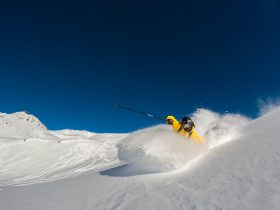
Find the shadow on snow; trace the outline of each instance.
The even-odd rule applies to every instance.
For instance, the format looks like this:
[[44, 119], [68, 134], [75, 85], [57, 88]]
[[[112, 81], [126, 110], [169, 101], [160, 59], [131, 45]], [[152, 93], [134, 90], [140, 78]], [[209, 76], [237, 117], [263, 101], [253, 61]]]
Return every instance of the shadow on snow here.
[[100, 172], [101, 175], [104, 175], [116, 177], [126, 177], [142, 175], [150, 174], [161, 173], [161, 171], [150, 170], [136, 169], [127, 165], [122, 165], [117, 167], [105, 170]]

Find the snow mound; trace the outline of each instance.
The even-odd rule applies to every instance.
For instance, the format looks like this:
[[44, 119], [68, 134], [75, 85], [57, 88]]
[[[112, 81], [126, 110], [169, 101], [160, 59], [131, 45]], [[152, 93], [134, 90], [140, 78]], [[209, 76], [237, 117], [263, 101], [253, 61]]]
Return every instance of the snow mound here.
[[32, 115], [25, 112], [17, 112], [10, 114], [0, 113], [0, 136], [2, 137], [17, 138], [29, 138], [50, 139], [58, 139], [53, 135], [51, 134], [43, 123], [41, 123], [39, 119]]
[[251, 121], [247, 118], [237, 114], [229, 114], [221, 115], [205, 109], [198, 109], [193, 115], [193, 120], [197, 126], [196, 129], [206, 140], [205, 144], [200, 144], [194, 141], [190, 141], [174, 132], [170, 126], [162, 125], [141, 130], [133, 133], [124, 139], [117, 145], [118, 149], [118, 156], [120, 160], [125, 161], [130, 169], [135, 173], [135, 171], [146, 173], [153, 172], [165, 172], [187, 167], [189, 165], [206, 153], [211, 149], [231, 140], [237, 137], [245, 126]]

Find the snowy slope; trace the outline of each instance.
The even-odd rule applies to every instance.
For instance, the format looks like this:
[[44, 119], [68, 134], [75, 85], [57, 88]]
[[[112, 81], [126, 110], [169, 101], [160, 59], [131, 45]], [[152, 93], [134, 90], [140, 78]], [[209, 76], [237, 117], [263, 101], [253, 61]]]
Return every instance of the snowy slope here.
[[116, 159], [116, 148], [111, 146], [117, 140], [108, 138], [104, 133], [103, 139], [107, 139], [106, 142], [96, 139], [93, 144], [92, 141], [86, 141], [82, 140], [63, 142], [59, 145], [54, 141], [44, 141], [36, 139], [25, 142], [21, 141], [12, 141], [8, 139], [0, 141], [0, 185], [23, 185], [35, 183], [49, 182], [50, 181], [73, 177], [88, 171], [102, 169], [115, 164], [119, 164], [119, 160]]
[[[280, 108], [252, 121], [237, 115], [220, 115], [204, 110], [199, 110], [195, 115], [196, 122], [201, 122], [201, 126], [197, 128], [209, 138], [206, 150], [195, 153], [190, 157], [182, 152], [186, 146], [181, 144], [180, 137], [173, 136], [165, 126], [146, 129], [129, 135], [98, 134], [89, 140], [65, 141], [59, 145], [51, 141], [44, 141], [34, 140], [26, 142], [4, 139], [0, 140], [0, 209], [6, 210], [15, 209], [56, 209], [60, 210], [79, 209], [203, 209], [279, 209], [280, 203], [280, 129]], [[194, 161], [183, 164], [186, 157]], [[157, 147], [160, 139], [166, 143]], [[158, 163], [161, 170], [153, 171]], [[164, 168], [170, 165], [172, 170]], [[179, 167], [174, 163], [179, 161]], [[179, 150], [179, 155], [174, 151]], [[119, 166], [124, 163], [129, 165]], [[160, 156], [164, 160], [160, 162]], [[187, 145], [191, 144], [185, 140]]]

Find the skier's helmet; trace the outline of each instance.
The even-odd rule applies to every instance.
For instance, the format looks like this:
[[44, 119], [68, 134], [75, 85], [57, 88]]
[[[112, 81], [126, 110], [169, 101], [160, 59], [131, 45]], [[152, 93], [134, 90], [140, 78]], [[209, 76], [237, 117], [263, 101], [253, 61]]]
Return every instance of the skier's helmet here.
[[181, 122], [182, 125], [185, 131], [190, 132], [195, 125], [194, 124], [190, 117], [187, 116], [183, 118]]
[[184, 124], [187, 124], [188, 122], [192, 121], [190, 117], [186, 116], [184, 117], [183, 118], [181, 122]]

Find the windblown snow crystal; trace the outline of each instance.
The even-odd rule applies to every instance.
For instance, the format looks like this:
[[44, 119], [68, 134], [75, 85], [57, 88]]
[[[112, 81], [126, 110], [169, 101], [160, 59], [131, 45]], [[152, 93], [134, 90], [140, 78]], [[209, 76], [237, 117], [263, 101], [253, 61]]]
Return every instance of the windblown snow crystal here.
[[135, 170], [149, 172], [162, 172], [174, 170], [186, 167], [192, 162], [204, 154], [210, 149], [237, 137], [238, 134], [249, 121], [247, 118], [240, 115], [232, 114], [221, 115], [204, 109], [200, 109], [193, 115], [193, 119], [197, 125], [196, 130], [205, 138], [206, 142], [205, 144], [200, 144], [194, 141], [188, 140], [184, 137], [179, 135], [173, 131], [171, 127], [166, 125], [162, 125], [141, 130], [133, 133], [123, 140], [117, 145], [119, 159], [126, 162], [131, 169]]

